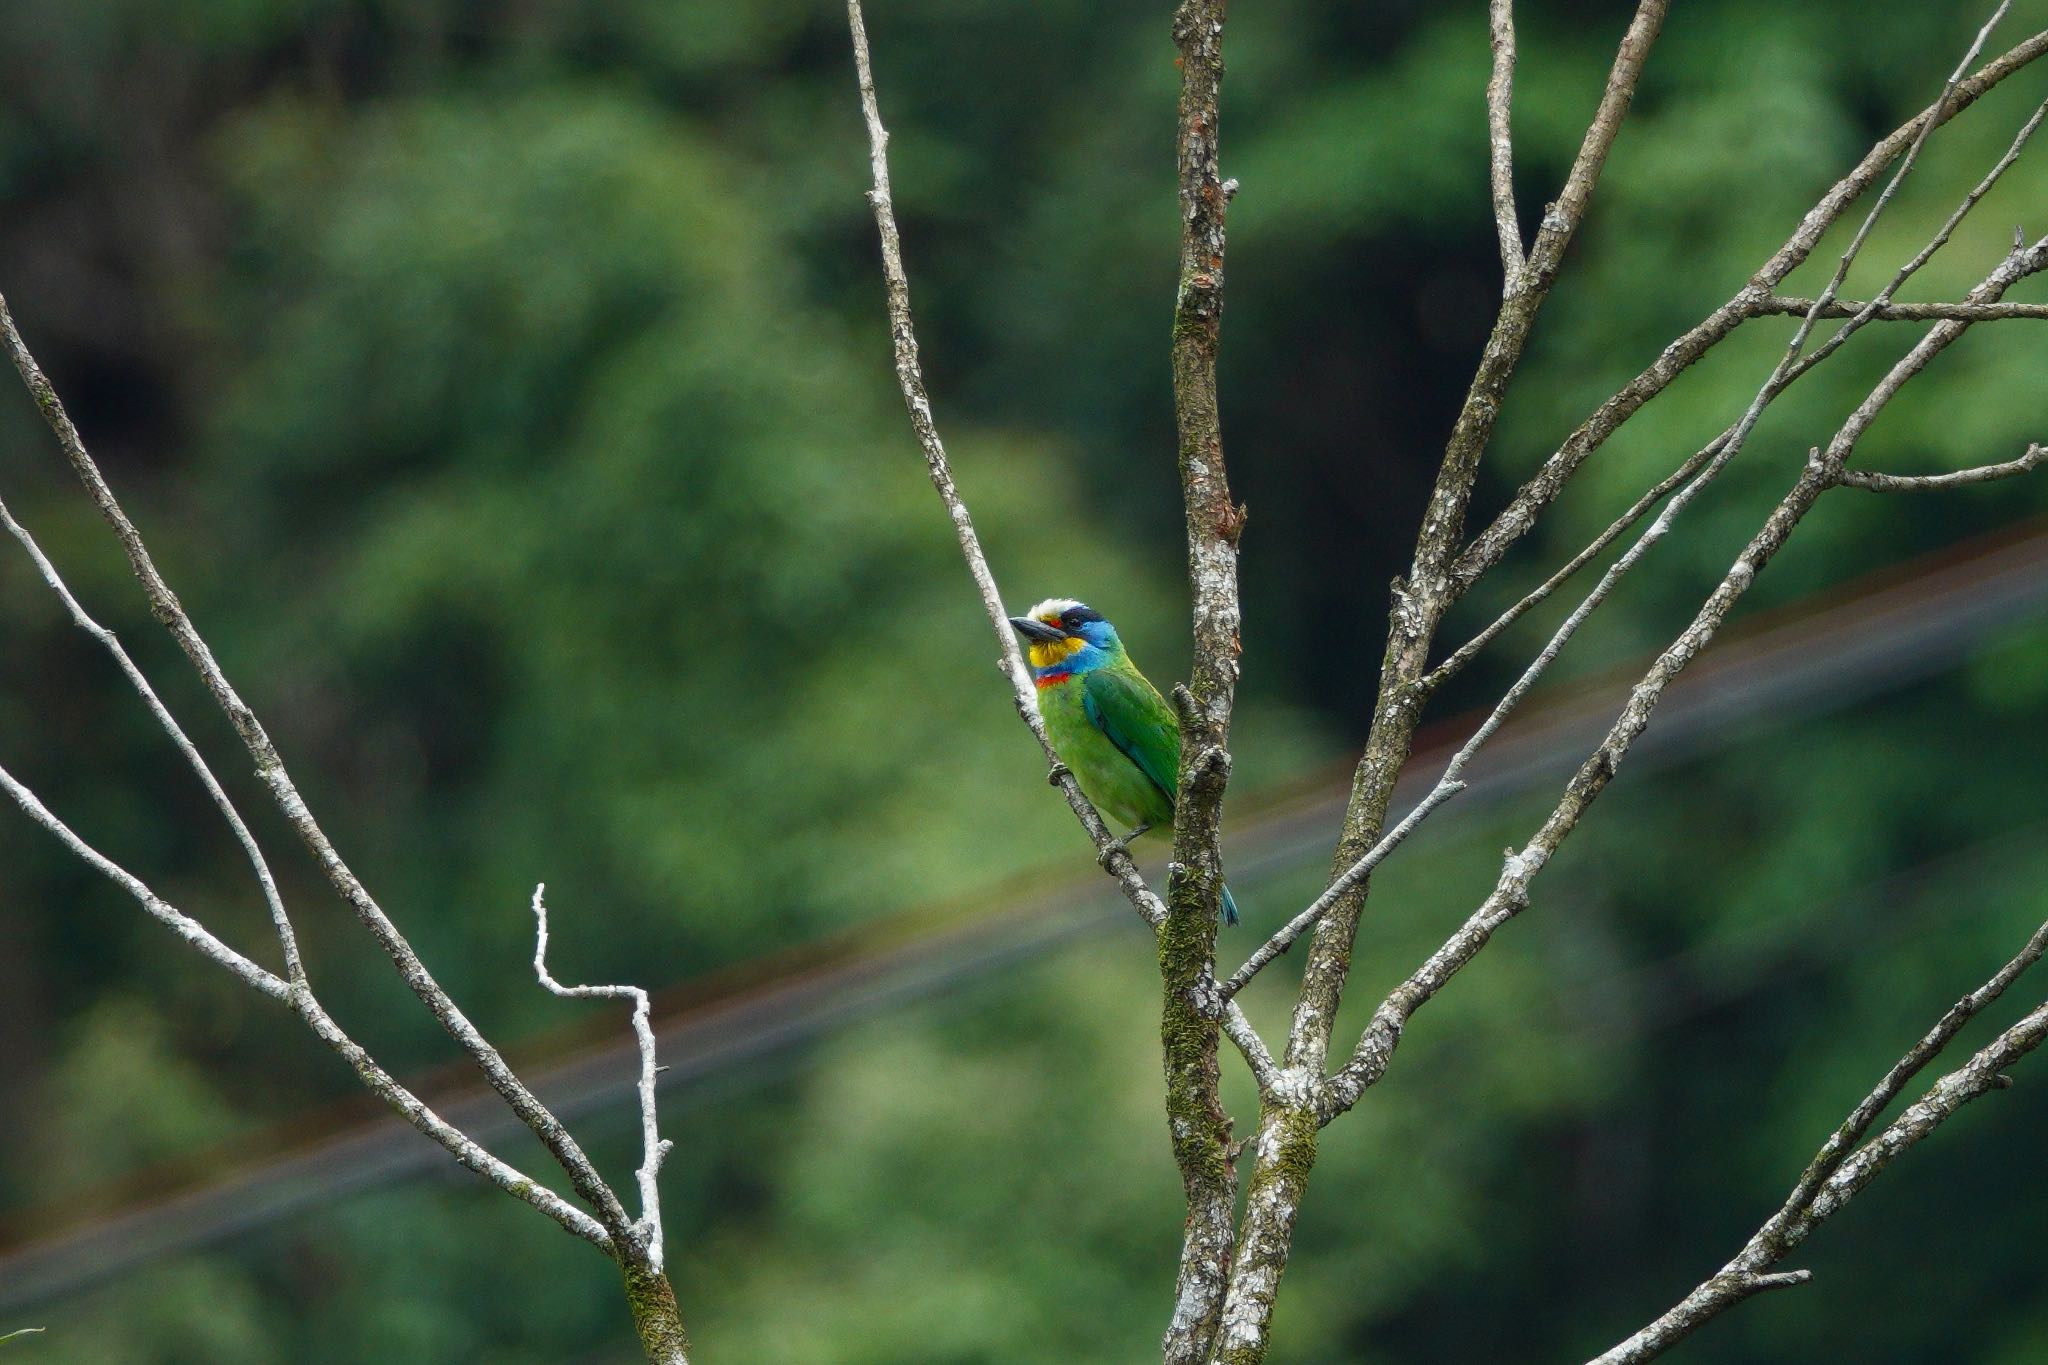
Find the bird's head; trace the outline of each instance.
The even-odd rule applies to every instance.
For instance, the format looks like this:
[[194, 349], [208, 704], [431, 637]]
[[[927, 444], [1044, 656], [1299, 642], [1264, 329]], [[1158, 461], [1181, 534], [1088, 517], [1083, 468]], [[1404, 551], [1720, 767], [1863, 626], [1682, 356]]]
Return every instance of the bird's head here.
[[1115, 629], [1101, 614], [1075, 600], [1054, 598], [1038, 603], [1027, 614], [1010, 618], [1010, 623], [1024, 641], [1029, 662], [1038, 677], [1084, 672], [1113, 662], [1122, 649]]

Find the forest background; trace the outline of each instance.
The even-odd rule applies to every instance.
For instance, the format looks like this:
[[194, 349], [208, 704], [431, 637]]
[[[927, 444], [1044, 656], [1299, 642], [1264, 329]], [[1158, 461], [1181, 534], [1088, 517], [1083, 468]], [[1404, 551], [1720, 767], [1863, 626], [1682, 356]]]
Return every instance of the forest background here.
[[[1042, 901], [1077, 926], [838, 1016], [793, 1044], [691, 1072], [667, 1091], [669, 1260], [691, 1329], [710, 1360], [953, 1365], [1143, 1359], [1164, 1322], [1181, 1202], [1159, 1120], [1155, 965], [1018, 727], [892, 386], [843, 15], [830, 4], [641, 0], [0, 1], [0, 287], [197, 620], [271, 727], [317, 810], [451, 991], [518, 1060], [613, 1038], [617, 1020], [534, 987], [526, 896], [547, 880], [565, 978], [640, 980], [677, 1011]], [[1275, 1330], [1289, 1362], [1577, 1359], [1612, 1343], [1717, 1265], [1772, 1207], [1822, 1135], [1926, 1024], [2048, 917], [2048, 615], [2024, 592], [1978, 621], [1789, 693], [1753, 687], [1624, 775], [1526, 915], [1414, 1029], [1404, 1063], [1324, 1145]], [[1221, 396], [1244, 534], [1245, 670], [1229, 827], [1253, 831], [1340, 787], [1369, 711], [1386, 598], [1499, 289], [1484, 147], [1485, 7], [1273, 0], [1233, 14], [1223, 170], [1236, 179]], [[1167, 11], [1066, 1], [902, 0], [870, 13], [929, 371], [961, 478], [1014, 604], [1073, 594], [1107, 612], [1155, 681], [1185, 669], [1181, 538], [1165, 345], [1176, 269]], [[1966, 6], [1691, 0], [1669, 22], [1504, 418], [1482, 510], [1668, 338], [1726, 297], [1869, 142], [1927, 103], [1982, 15]], [[203, 968], [23, 819], [0, 816], [0, 1267], [9, 1255], [364, 1122], [351, 1076], [252, 994]], [[631, 1361], [611, 1268], [478, 1184], [412, 1176], [368, 1183], [9, 1302], [23, 1362]], [[1800, 1254], [1816, 1284], [1758, 1300], [1682, 1348], [1688, 1361], [2038, 1361], [2048, 1356], [2047, 1189], [2026, 1178], [2048, 1103], [2025, 1071], [2015, 1092], [1962, 1115]], [[88, 837], [244, 943], [265, 925], [201, 791], [19, 556], [0, 556], [0, 756]], [[1559, 665], [1585, 689], [1669, 636], [1822, 427], [1856, 401], [1890, 354], [1872, 345], [1787, 395], [1746, 456]], [[1932, 498], [1831, 498], [1743, 614], [1804, 613], [2042, 528], [2048, 485], [2021, 480]], [[1467, 613], [1475, 629], [1728, 420], [1793, 323], [1752, 323], [1618, 436]], [[1873, 467], [1934, 470], [2006, 459], [2041, 436], [2048, 330], [1978, 327], [1872, 433]], [[1378, 878], [1354, 995], [1373, 1000], [1473, 904], [1530, 809], [1512, 787], [1418, 837]], [[0, 400], [0, 490], [175, 700], [197, 696], [21, 393]], [[1515, 132], [1524, 185], [1555, 184], [1585, 127], [1625, 5], [1525, 4]], [[323, 995], [395, 1071], [429, 1073], [451, 1053], [338, 908], [299, 916]], [[1941, 134], [1867, 253], [1888, 272], [2001, 151], [2048, 77], [2030, 69]], [[1952, 299], [2048, 204], [2039, 152], [2016, 168], [1915, 288]], [[1330, 849], [1308, 838], [1232, 875], [1257, 940], [1319, 887]], [[627, 1093], [583, 1123], [610, 1170], [629, 1167], [637, 1131]], [[1471, 669], [1442, 711], [1500, 690], [1513, 647]], [[328, 904], [313, 868], [286, 867], [298, 904]], [[1262, 982], [1245, 1003], [1263, 1024], [1287, 992]]]

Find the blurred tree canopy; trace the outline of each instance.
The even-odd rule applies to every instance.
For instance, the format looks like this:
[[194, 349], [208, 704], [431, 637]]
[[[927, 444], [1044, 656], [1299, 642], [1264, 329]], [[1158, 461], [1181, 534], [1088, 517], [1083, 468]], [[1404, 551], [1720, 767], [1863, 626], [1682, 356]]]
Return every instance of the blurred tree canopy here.
[[[0, 0], [0, 287], [192, 609], [338, 839], [459, 1001], [507, 1042], [578, 1022], [531, 984], [525, 896], [549, 881], [563, 976], [667, 984], [942, 902], [966, 916], [1014, 878], [1085, 875], [1087, 858], [988, 666], [993, 653], [890, 384], [844, 18], [834, 5], [623, 0]], [[1776, 1201], [1827, 1128], [1929, 1021], [2041, 921], [2048, 627], [2016, 620], [1962, 669], [1794, 723], [1763, 714], [1602, 806], [1534, 912], [1429, 1012], [1385, 1087], [1329, 1136], [1278, 1317], [1279, 1360], [1557, 1359], [1608, 1345], [1721, 1260]], [[681, 1097], [667, 1180], [677, 1285], [706, 1358], [774, 1362], [1034, 1362], [1142, 1359], [1163, 1321], [1180, 1207], [1157, 1110], [1156, 984], [1140, 937], [1091, 942], [848, 1032], [797, 1062]], [[1222, 403], [1248, 530], [1241, 802], [1356, 751], [1395, 573], [1499, 286], [1484, 167], [1485, 6], [1274, 2], [1233, 15], [1223, 143], [1234, 203]], [[902, 0], [871, 15], [928, 366], [963, 481], [1008, 592], [1082, 595], [1113, 617], [1155, 679], [1182, 668], [1180, 531], [1165, 342], [1173, 282], [1172, 71], [1166, 7]], [[1735, 290], [1864, 146], [1930, 100], [1981, 15], [1971, 6], [1694, 0], [1668, 26], [1495, 442], [1481, 513], [1675, 333]], [[165, 1163], [217, 1174], [244, 1138], [350, 1093], [351, 1077], [15, 819], [0, 817], [0, 1217], [26, 1237], [62, 1208], [109, 1208]], [[50, 1361], [625, 1360], [633, 1350], [606, 1266], [492, 1192], [450, 1179], [364, 1195], [31, 1311], [50, 1331], [14, 1349]], [[1699, 1360], [2035, 1361], [2048, 1354], [2048, 1292], [2030, 1271], [2047, 1202], [2022, 1160], [2048, 1109], [2026, 1079], [1963, 1119], [1810, 1247], [1816, 1287], [1754, 1303], [1683, 1349]], [[243, 944], [261, 943], [263, 915], [197, 788], [18, 555], [0, 556], [0, 753], [73, 825]], [[1803, 456], [1898, 351], [1898, 332], [1881, 326], [1772, 412], [1752, 451], [1565, 662], [1587, 673], [1668, 637]], [[1465, 615], [1479, 626], [1738, 412], [1792, 324], [1764, 321], [1713, 354], [1608, 448]], [[1871, 463], [1920, 471], [2004, 458], [2038, 438], [2048, 333], [2015, 322], [1977, 329], [1872, 433]], [[22, 398], [0, 402], [0, 489], [221, 756], [226, 741]], [[1757, 589], [1778, 604], [2040, 511], [2048, 492], [2030, 481], [1932, 499], [1835, 498]], [[1524, 11], [1516, 125], [1526, 221], [1570, 160], [1627, 6], [1539, 0]], [[1500, 810], [1419, 843], [1380, 876], [1353, 999], [1396, 977], [1465, 910], [1528, 810]], [[306, 867], [287, 875], [316, 975], [360, 1037], [400, 1070], [448, 1052]], [[1846, 291], [1868, 295], [2000, 153], [2048, 77], [2030, 69], [1939, 136]], [[2044, 202], [2039, 159], [2022, 162], [1915, 287], [1953, 298]], [[1245, 897], [1256, 928], [1312, 895], [1321, 854]], [[1551, 618], [1537, 614], [1444, 702], [1447, 713], [1499, 681]], [[2048, 19], [2030, 0], [2001, 37]], [[625, 1123], [597, 1148], [623, 1167]]]

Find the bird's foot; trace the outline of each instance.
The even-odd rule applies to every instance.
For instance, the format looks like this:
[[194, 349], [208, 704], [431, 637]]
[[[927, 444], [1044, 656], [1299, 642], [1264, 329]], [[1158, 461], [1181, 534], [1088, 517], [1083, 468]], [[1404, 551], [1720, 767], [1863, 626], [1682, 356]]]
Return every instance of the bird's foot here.
[[1147, 823], [1138, 826], [1120, 838], [1114, 840], [1102, 849], [1098, 860], [1106, 869], [1117, 856], [1127, 854], [1131, 842], [1151, 830], [1151, 825]]
[[1065, 764], [1055, 761], [1049, 768], [1047, 779], [1049, 785], [1058, 786], [1067, 778], [1071, 776], [1071, 771]]

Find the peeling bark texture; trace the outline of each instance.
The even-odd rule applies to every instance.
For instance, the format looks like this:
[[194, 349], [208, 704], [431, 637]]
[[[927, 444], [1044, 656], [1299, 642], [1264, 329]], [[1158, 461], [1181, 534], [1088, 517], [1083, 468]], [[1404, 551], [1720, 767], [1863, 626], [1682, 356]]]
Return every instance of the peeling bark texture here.
[[1224, 292], [1225, 221], [1230, 193], [1218, 172], [1225, 0], [1183, 0], [1171, 25], [1181, 70], [1176, 139], [1181, 227], [1179, 277], [1170, 346], [1192, 605], [1193, 663], [1189, 688], [1174, 691], [1181, 732], [1181, 757], [1166, 916], [1157, 939], [1162, 991], [1162, 1048], [1169, 1136], [1184, 1189], [1186, 1216], [1172, 1312], [1161, 1345], [1167, 1365], [1199, 1365], [1210, 1352], [1230, 1270], [1237, 1177], [1230, 1151], [1232, 1120], [1221, 1103], [1218, 1045], [1226, 1004], [1214, 975], [1214, 955], [1223, 875], [1219, 845], [1222, 803], [1230, 767], [1228, 743], [1241, 643], [1236, 549], [1246, 514], [1232, 502], [1223, 455], [1216, 375]]

